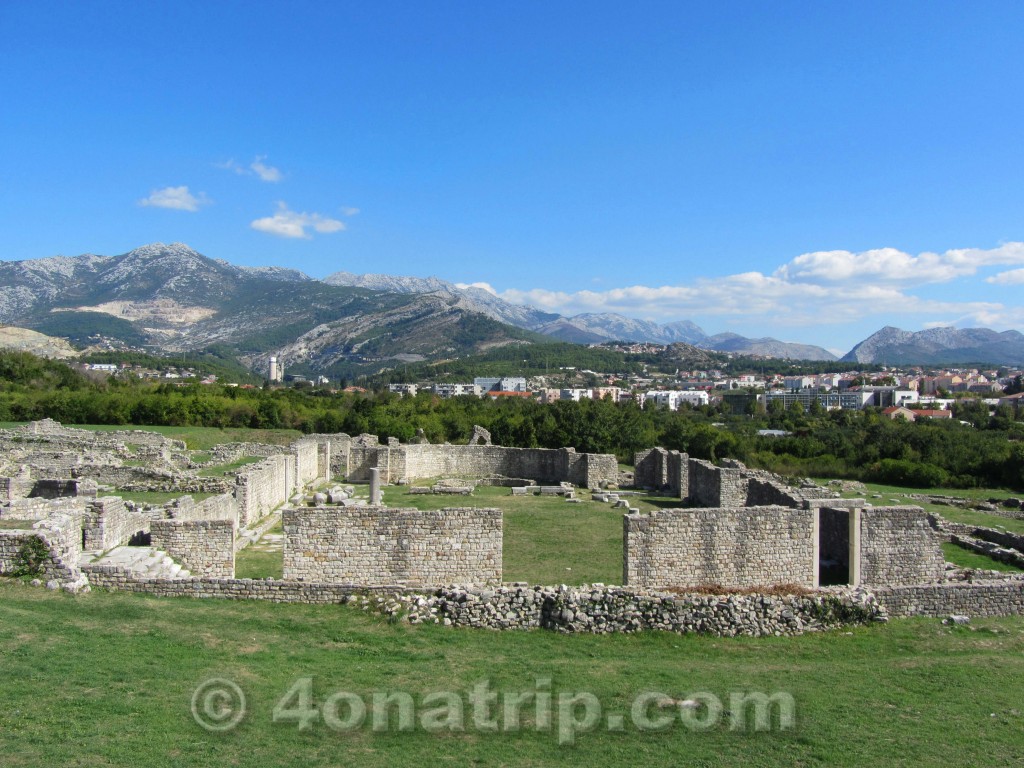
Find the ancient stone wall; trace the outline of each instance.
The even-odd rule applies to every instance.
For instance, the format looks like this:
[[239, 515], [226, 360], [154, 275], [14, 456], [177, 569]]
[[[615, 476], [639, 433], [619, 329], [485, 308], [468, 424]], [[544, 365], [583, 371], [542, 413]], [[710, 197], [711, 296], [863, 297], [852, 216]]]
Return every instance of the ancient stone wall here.
[[449, 445], [415, 444], [398, 446], [362, 445], [357, 441], [351, 445], [347, 479], [351, 482], [369, 482], [369, 469], [380, 469], [382, 483], [396, 483], [436, 477], [482, 477], [494, 475], [531, 479], [539, 483], [554, 484], [564, 481], [583, 487], [598, 488], [602, 481], [615, 482], [618, 476], [618, 465], [614, 455], [596, 454], [578, 454], [573, 448], [553, 449], [525, 449], [486, 445]]
[[729, 588], [741, 588], [787, 584], [816, 587], [818, 544], [814, 510], [777, 507], [751, 507], [747, 508], [674, 509], [642, 514], [632, 514], [624, 516], [624, 580], [628, 586], [646, 588], [691, 587], [714, 584]]
[[794, 493], [792, 489], [773, 481], [752, 477], [747, 479], [747, 497], [745, 502], [747, 506], [762, 506], [775, 505], [793, 507], [803, 506], [803, 499], [798, 495]]
[[84, 539], [83, 548], [87, 551], [105, 551], [121, 545], [127, 544], [133, 539], [149, 531], [149, 519], [147, 515], [133, 509], [129, 509], [122, 498], [114, 496], [108, 496], [89, 501], [87, 505], [82, 527]]
[[84, 568], [93, 586], [167, 596], [230, 599], [256, 599], [282, 603], [345, 604], [373, 609], [417, 623], [435, 623], [449, 626], [512, 630], [548, 629], [560, 632], [602, 633], [656, 630], [724, 636], [765, 636], [788, 635], [875, 620], [881, 614], [878, 606], [851, 592], [800, 596], [728, 595], [680, 595], [650, 594], [617, 587], [551, 587], [505, 586], [494, 588], [443, 588], [430, 592], [419, 592], [396, 585], [358, 586], [287, 581], [200, 578], [173, 580], [134, 578], [131, 573], [119, 567], [90, 565]]
[[44, 565], [40, 578], [55, 579], [62, 582], [73, 582], [80, 578], [78, 564], [82, 551], [82, 521], [81, 512], [61, 512], [52, 514], [48, 519], [35, 523], [31, 530], [0, 530], [0, 574], [13, 574], [20, 564], [19, 553], [26, 542], [33, 539], [41, 541], [49, 552], [50, 558]]
[[927, 514], [919, 507], [866, 507], [860, 511], [860, 583], [868, 587], [914, 585], [939, 581], [944, 573], [944, 559], [940, 546], [940, 538], [928, 523]]
[[163, 509], [164, 515], [167, 519], [187, 521], [194, 520], [231, 520], [237, 529], [238, 524], [239, 510], [237, 501], [232, 494], [220, 494], [197, 502], [190, 496], [182, 496], [165, 505]]
[[10, 477], [0, 477], [0, 502], [13, 500], [27, 497], [30, 493], [34, 483], [29, 473], [26, 471], [23, 475]]
[[83, 514], [87, 500], [85, 497], [77, 497], [61, 499], [28, 498], [16, 499], [0, 507], [0, 519], [25, 520], [41, 520], [52, 514], [64, 512]]
[[295, 466], [295, 482], [298, 487], [328, 479], [320, 475], [319, 444], [316, 440], [308, 439], [302, 439], [292, 444], [289, 449], [294, 458]]
[[156, 520], [151, 523], [151, 546], [162, 550], [196, 576], [229, 579], [234, 578], [234, 526], [231, 520]]
[[707, 461], [690, 458], [688, 462], [689, 487], [688, 502], [693, 506], [714, 508], [721, 507], [742, 507], [747, 503], [748, 491], [747, 486], [748, 482], [741, 469], [718, 467]]
[[892, 617], [919, 616], [945, 617], [954, 614], [973, 616], [1007, 616], [1024, 614], [1024, 580], [1011, 580], [976, 583], [953, 583], [875, 588], [872, 590], [878, 601]]
[[688, 468], [689, 458], [687, 454], [660, 448], [654, 448], [635, 454], [634, 484], [638, 487], [661, 491], [682, 499], [689, 497], [689, 473]]
[[258, 463], [246, 466], [236, 477], [234, 496], [237, 502], [239, 511], [239, 524], [244, 527], [258, 520], [288, 500], [296, 488], [293, 456], [286, 454], [276, 454]]
[[501, 581], [502, 568], [502, 515], [499, 509], [444, 509], [436, 511], [374, 507], [315, 507], [284, 510], [284, 580], [374, 585], [401, 583], [431, 585], [458, 583], [482, 584]]

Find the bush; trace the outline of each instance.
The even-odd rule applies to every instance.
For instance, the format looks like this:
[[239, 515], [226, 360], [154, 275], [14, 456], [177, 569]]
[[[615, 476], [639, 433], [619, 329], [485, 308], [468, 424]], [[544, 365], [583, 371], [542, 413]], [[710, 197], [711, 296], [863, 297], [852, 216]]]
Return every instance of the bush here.
[[948, 479], [948, 473], [943, 469], [934, 465], [905, 459], [883, 459], [869, 466], [867, 474], [869, 480], [880, 483], [901, 486], [923, 488], [937, 487], [945, 484]]

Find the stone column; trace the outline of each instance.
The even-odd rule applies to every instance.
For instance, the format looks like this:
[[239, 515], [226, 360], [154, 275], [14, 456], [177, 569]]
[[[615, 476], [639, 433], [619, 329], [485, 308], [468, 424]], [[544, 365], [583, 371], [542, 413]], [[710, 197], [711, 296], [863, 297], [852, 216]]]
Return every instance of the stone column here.
[[381, 493], [380, 472], [378, 468], [370, 468], [370, 505], [380, 505], [382, 502]]

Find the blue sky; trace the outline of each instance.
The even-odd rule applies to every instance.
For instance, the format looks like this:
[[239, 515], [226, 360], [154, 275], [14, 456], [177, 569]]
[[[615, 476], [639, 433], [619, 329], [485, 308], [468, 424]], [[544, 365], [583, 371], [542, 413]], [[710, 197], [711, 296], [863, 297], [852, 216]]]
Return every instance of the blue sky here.
[[1017, 2], [761, 3], [206, 2], [55, 3], [2, 0], [0, 9], [0, 259], [119, 253], [149, 242], [184, 242], [210, 256], [239, 264], [291, 266], [319, 278], [338, 270], [428, 276], [487, 285], [501, 296], [565, 313], [610, 311], [660, 321], [693, 320], [710, 333], [728, 331], [819, 344], [841, 353], [884, 324], [915, 330], [936, 325], [1024, 329], [1024, 130], [1024, 4]]

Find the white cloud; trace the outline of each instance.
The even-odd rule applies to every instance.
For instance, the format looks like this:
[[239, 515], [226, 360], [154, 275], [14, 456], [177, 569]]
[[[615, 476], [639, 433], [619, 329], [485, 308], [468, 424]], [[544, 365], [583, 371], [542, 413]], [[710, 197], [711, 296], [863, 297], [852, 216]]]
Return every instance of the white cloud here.
[[200, 207], [211, 203], [204, 193], [200, 193], [198, 197], [190, 193], [188, 186], [177, 186], [153, 190], [148, 197], [139, 200], [138, 204], [142, 206], [153, 207], [194, 212], [198, 211]]
[[989, 284], [1009, 285], [1015, 285], [1024, 284], [1024, 269], [1017, 269], [999, 273], [986, 279]]
[[341, 210], [342, 215], [349, 217], [354, 216], [360, 213], [360, 209], [355, 207], [342, 207]]
[[346, 229], [344, 222], [315, 213], [302, 213], [291, 211], [285, 202], [279, 202], [277, 211], [273, 216], [257, 219], [251, 222], [250, 226], [256, 230], [282, 237], [301, 239], [311, 239], [312, 235], [306, 229], [311, 229], [320, 234], [328, 234]]
[[214, 163], [214, 166], [219, 169], [232, 171], [238, 175], [248, 175], [248, 170], [239, 164], [234, 159], [230, 159], [223, 162]]
[[481, 289], [493, 295], [498, 296], [497, 292], [488, 282], [476, 282], [472, 283], [456, 283], [456, 287], [460, 289], [475, 288]]
[[265, 156], [258, 156], [246, 167], [237, 162], [233, 158], [222, 162], [213, 163], [216, 168], [230, 171], [238, 175], [247, 176], [254, 176], [266, 182], [276, 183], [284, 179], [284, 175], [278, 168], [264, 164]]
[[956, 278], [973, 275], [980, 267], [1009, 264], [1024, 264], [1024, 242], [1010, 242], [993, 249], [953, 249], [940, 254], [927, 252], [914, 256], [893, 248], [875, 249], [856, 253], [842, 250], [814, 252], [800, 255], [775, 271], [775, 276], [791, 281], [824, 284], [832, 284], [855, 280], [911, 285], [947, 282]]
[[[911, 256], [891, 248], [854, 253], [843, 251], [820, 252], [801, 255], [771, 273], [749, 272], [714, 278], [697, 278], [685, 284], [655, 286], [635, 285], [604, 290], [554, 291], [540, 288], [497, 292], [505, 300], [564, 314], [611, 312], [663, 322], [685, 319], [720, 317], [725, 324], [765, 327], [765, 333], [779, 333], [776, 329], [846, 324], [878, 317], [879, 326], [901, 316], [917, 316], [942, 325], [1007, 328], [1024, 326], [1024, 308], [965, 297], [945, 299], [923, 298], [912, 293], [915, 286], [971, 276], [984, 266], [1024, 263], [1024, 243], [1008, 243], [991, 250], [966, 249]], [[989, 283], [1024, 284], [1024, 268], [988, 277]]]
[[257, 156], [249, 167], [262, 181], [274, 183], [283, 180], [283, 175], [279, 169], [262, 163], [266, 156]]

